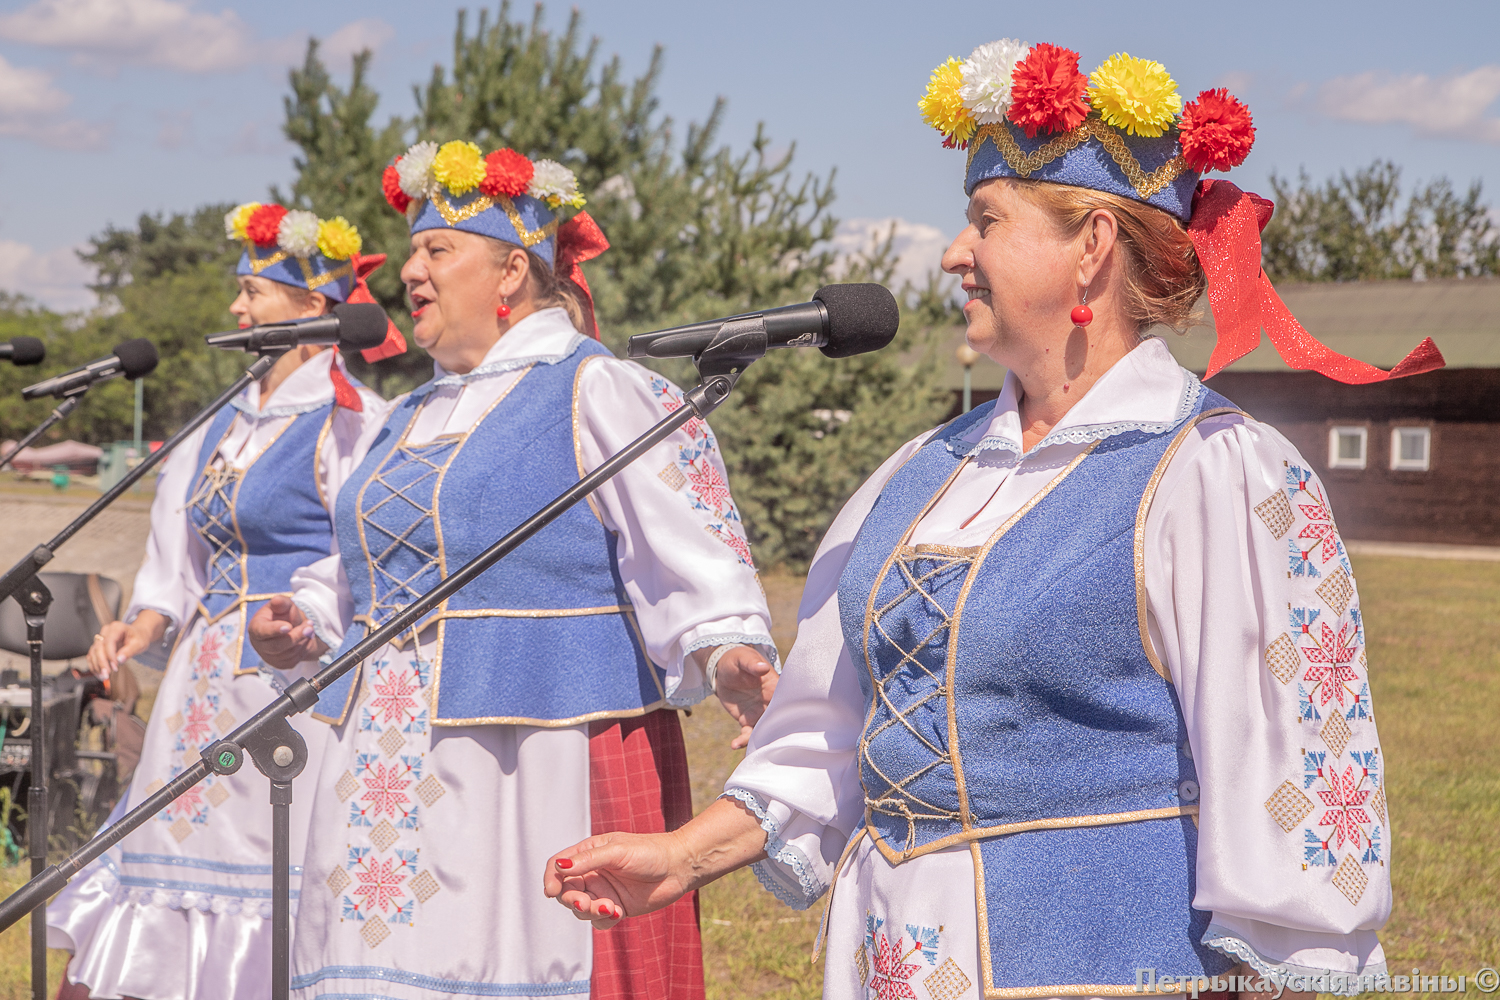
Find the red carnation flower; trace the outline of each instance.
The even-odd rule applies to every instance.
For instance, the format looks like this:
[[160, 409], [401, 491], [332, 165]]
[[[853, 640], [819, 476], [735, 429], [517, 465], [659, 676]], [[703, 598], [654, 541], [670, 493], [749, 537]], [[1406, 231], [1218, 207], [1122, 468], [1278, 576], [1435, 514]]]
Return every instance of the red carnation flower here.
[[1089, 106], [1085, 97], [1088, 85], [1088, 76], [1080, 72], [1078, 66], [1079, 55], [1075, 51], [1040, 42], [1014, 67], [1011, 91], [1012, 103], [1008, 113], [1010, 120], [1023, 129], [1028, 138], [1033, 138], [1041, 128], [1051, 132], [1065, 132], [1080, 125], [1088, 114]]
[[285, 207], [275, 204], [265, 204], [253, 211], [247, 221], [246, 230], [248, 237], [258, 246], [275, 246], [278, 241], [279, 225], [288, 211]]
[[1202, 91], [1196, 100], [1186, 105], [1179, 121], [1180, 142], [1184, 159], [1193, 170], [1202, 173], [1212, 169], [1223, 171], [1240, 165], [1246, 158], [1253, 144], [1255, 133], [1249, 108], [1223, 88]]
[[485, 158], [486, 175], [480, 186], [482, 193], [492, 197], [502, 195], [513, 198], [525, 194], [534, 174], [534, 166], [528, 158], [508, 148], [493, 151]]
[[401, 188], [399, 175], [394, 165], [388, 165], [384, 170], [382, 176], [382, 191], [389, 204], [398, 212], [405, 213], [412, 200]]

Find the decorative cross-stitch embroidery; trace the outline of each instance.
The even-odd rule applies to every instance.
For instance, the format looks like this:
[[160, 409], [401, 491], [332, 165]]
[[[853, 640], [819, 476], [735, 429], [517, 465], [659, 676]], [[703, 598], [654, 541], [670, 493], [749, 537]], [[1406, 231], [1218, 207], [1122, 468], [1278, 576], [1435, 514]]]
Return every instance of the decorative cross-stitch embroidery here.
[[[232, 655], [238, 639], [238, 619], [232, 616], [210, 625], [200, 625], [189, 656], [190, 672], [186, 695], [173, 719], [175, 733], [169, 777], [174, 778], [198, 760], [202, 750], [214, 741], [227, 735], [233, 724], [233, 717], [221, 709], [222, 684], [233, 676]], [[158, 814], [158, 819], [171, 825], [178, 840], [183, 840], [195, 826], [208, 824], [212, 806], [220, 804], [230, 796], [215, 776], [210, 775], [206, 780], [177, 798]]]
[[1380, 827], [1367, 805], [1380, 788], [1379, 751], [1351, 751], [1346, 757], [1309, 749], [1304, 754], [1303, 788], [1314, 790], [1318, 806], [1308, 812], [1312, 822], [1303, 828], [1304, 863], [1319, 867], [1336, 867], [1339, 863], [1337, 853], [1347, 848], [1361, 851], [1360, 864], [1380, 863]]
[[[695, 417], [685, 423], [680, 431], [690, 439], [690, 444], [680, 447], [675, 465], [663, 469], [658, 478], [677, 493], [686, 489], [691, 508], [709, 515], [710, 522], [704, 528], [732, 550], [744, 565], [754, 567], [743, 524], [723, 475], [711, 458], [718, 450], [713, 433], [705, 421]], [[674, 413], [685, 404], [679, 390], [666, 379], [653, 377], [650, 383], [651, 389], [665, 410]]]
[[1310, 471], [1297, 466], [1288, 466], [1286, 474], [1286, 490], [1290, 503], [1303, 514], [1306, 522], [1296, 536], [1288, 540], [1289, 568], [1294, 576], [1319, 577], [1318, 565], [1325, 565], [1333, 559], [1344, 555], [1342, 543], [1338, 540], [1335, 523], [1320, 484], [1315, 482]]
[[377, 948], [392, 935], [391, 925], [412, 925], [416, 918], [416, 906], [440, 892], [441, 886], [429, 870], [419, 870], [419, 853], [410, 835], [420, 830], [422, 804], [431, 805], [446, 792], [437, 776], [423, 774], [429, 736], [428, 713], [432, 664], [414, 655], [410, 658], [384, 659], [369, 664], [368, 693], [360, 710], [357, 739], [360, 747], [353, 771], [344, 773], [335, 790], [349, 804], [351, 840], [344, 869], [337, 869], [324, 881], [330, 891], [341, 898], [343, 919], [364, 922], [360, 935], [368, 947]]
[[[893, 942], [881, 929], [886, 921], [867, 913], [865, 943], [856, 955], [856, 965], [864, 985], [879, 1000], [917, 1000], [910, 981], [914, 975], [925, 967], [936, 967], [941, 928], [937, 929], [909, 924], [905, 926], [906, 935], [898, 935]], [[913, 939], [909, 948], [905, 943], [907, 934]], [[919, 957], [921, 962], [907, 961]]]

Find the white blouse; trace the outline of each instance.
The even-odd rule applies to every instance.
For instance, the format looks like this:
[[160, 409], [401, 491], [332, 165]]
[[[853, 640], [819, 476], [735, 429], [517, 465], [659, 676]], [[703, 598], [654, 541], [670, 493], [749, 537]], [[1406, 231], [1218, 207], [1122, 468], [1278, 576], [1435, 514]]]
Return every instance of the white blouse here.
[[[645, 454], [591, 495], [602, 522], [617, 535], [617, 563], [650, 658], [665, 669], [668, 704], [689, 707], [710, 693], [701, 669], [689, 652], [733, 642], [755, 645], [777, 665], [765, 596], [752, 562], [742, 523], [727, 488], [727, 473], [710, 429], [695, 419]], [[582, 338], [561, 307], [535, 312], [514, 325], [469, 374], [451, 375], [434, 362], [436, 381], [406, 435], [412, 444], [470, 430], [532, 363], [555, 363], [571, 355]], [[582, 366], [575, 401], [581, 462], [586, 469], [596, 468], [682, 404], [680, 392], [669, 381], [631, 361], [601, 356]], [[332, 649], [337, 649], [355, 610], [340, 558], [335, 554], [293, 575], [294, 601], [312, 622], [317, 636]]]
[[[1370, 703], [1358, 594], [1321, 485], [1295, 448], [1273, 428], [1235, 413], [1206, 418], [1188, 435], [1164, 474], [1145, 525], [1145, 584], [1152, 651], [1167, 666], [1181, 704], [1201, 787], [1195, 906], [1214, 915], [1204, 940], [1268, 973], [1381, 973], [1385, 961], [1375, 933], [1390, 915], [1390, 839], [1380, 750]], [[856, 753], [866, 707], [840, 624], [836, 593], [855, 535], [887, 480], [931, 435], [929, 431], [893, 454], [848, 502], [824, 539], [812, 566], [799, 613], [799, 632], [777, 692], [725, 792], [756, 812], [768, 834], [768, 860], [756, 866], [763, 883], [789, 904], [805, 908], [827, 889], [846, 841], [863, 825], [864, 804]], [[1042, 441], [1023, 454], [1015, 375], [1008, 375], [991, 419], [964, 437], [973, 457], [916, 530], [911, 544], [978, 545], [1093, 441], [1131, 430], [1161, 432], [1178, 422], [1203, 391], [1198, 380], [1175, 363], [1162, 340], [1148, 339], [1105, 374]], [[887, 895], [927, 894], [936, 906], [960, 907], [948, 926], [974, 928], [971, 867], [967, 848], [874, 867]]]
[[[332, 425], [319, 450], [319, 491], [329, 505], [365, 451], [360, 441], [382, 426], [390, 404], [375, 393], [352, 379], [337, 352], [328, 349], [305, 361], [279, 385], [265, 409], [260, 406], [260, 384], [253, 382], [229, 404], [238, 412], [216, 450], [220, 460], [230, 467], [245, 469], [295, 417], [325, 405], [335, 396], [330, 373], [333, 365], [358, 390], [363, 408], [360, 412], [336, 406]], [[164, 647], [170, 650], [174, 634], [190, 620], [204, 591], [209, 547], [188, 521], [186, 501], [211, 419], [181, 443], [161, 465], [151, 512], [151, 526], [145, 559], [135, 579], [133, 595], [123, 620], [132, 622], [141, 610], [151, 609], [171, 620]]]

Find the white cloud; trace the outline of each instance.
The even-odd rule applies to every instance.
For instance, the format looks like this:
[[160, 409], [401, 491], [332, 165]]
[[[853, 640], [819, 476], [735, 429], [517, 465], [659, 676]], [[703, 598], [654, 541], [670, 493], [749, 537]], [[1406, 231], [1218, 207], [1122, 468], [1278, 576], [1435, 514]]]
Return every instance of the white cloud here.
[[941, 257], [952, 239], [935, 226], [911, 222], [898, 218], [857, 218], [842, 220], [831, 243], [836, 253], [843, 258], [867, 253], [890, 235], [891, 227], [896, 226], [892, 250], [899, 257], [892, 283], [898, 289], [905, 280], [920, 288], [925, 287], [929, 272], [940, 270]]
[[256, 56], [254, 40], [247, 26], [231, 9], [212, 14], [192, 10], [191, 0], [40, 0], [13, 14], [0, 16], [0, 37], [11, 41], [67, 50], [78, 56], [102, 57], [107, 60], [195, 72], [239, 68], [251, 62]]
[[[233, 71], [255, 64], [296, 62], [305, 50], [306, 34], [259, 40], [235, 11], [225, 8], [216, 13], [196, 9], [196, 0], [37, 0], [19, 11], [0, 16], [0, 39], [68, 51], [77, 63], [92, 66], [142, 65], [190, 73]], [[376, 48], [394, 35], [394, 29], [378, 19], [359, 19], [335, 31], [325, 48], [330, 55], [345, 59], [360, 48]]]
[[1397, 75], [1374, 71], [1327, 81], [1318, 92], [1318, 106], [1323, 113], [1335, 119], [1373, 124], [1406, 124], [1422, 135], [1464, 139], [1500, 144], [1500, 116], [1489, 113], [1500, 97], [1500, 66], [1492, 64], [1467, 72], [1435, 78], [1420, 74]]
[[72, 101], [71, 96], [54, 86], [51, 75], [41, 70], [14, 66], [0, 56], [0, 135], [32, 140], [49, 147], [71, 150], [99, 149], [103, 146], [108, 135], [108, 127], [62, 117], [62, 113]]
[[0, 240], [0, 289], [22, 294], [55, 310], [72, 311], [90, 308], [96, 304], [96, 296], [86, 287], [95, 277], [93, 270], [77, 258], [77, 247], [64, 247], [42, 252], [26, 244], [10, 240]]
[[1254, 81], [1254, 75], [1246, 71], [1234, 70], [1221, 74], [1215, 81], [1214, 85], [1228, 90], [1234, 95], [1242, 98], [1245, 94], [1249, 92]]
[[366, 18], [351, 22], [338, 29], [323, 41], [320, 47], [320, 55], [332, 69], [340, 69], [356, 54], [364, 49], [377, 50], [396, 35], [395, 29], [384, 21], [374, 18]]

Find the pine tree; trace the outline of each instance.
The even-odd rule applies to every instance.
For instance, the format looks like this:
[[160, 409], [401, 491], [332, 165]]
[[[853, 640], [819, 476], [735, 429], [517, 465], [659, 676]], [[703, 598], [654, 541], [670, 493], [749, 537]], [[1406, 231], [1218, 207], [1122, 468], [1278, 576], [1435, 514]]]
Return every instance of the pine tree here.
[[[401, 217], [384, 206], [379, 189], [379, 171], [408, 141], [468, 139], [486, 149], [509, 146], [531, 157], [555, 159], [574, 170], [612, 249], [585, 267], [605, 341], [619, 352], [628, 334], [681, 322], [804, 300], [820, 285], [834, 279], [890, 281], [890, 242], [843, 270], [826, 245], [834, 231], [832, 179], [794, 173], [795, 145], [776, 157], [763, 129], [740, 154], [716, 143], [725, 102], [716, 100], [703, 124], [689, 125], [679, 146], [672, 119], [659, 114], [655, 88], [661, 62], [659, 47], [642, 77], [625, 83], [616, 57], [600, 64], [598, 40], [582, 46], [581, 16], [575, 11], [561, 35], [546, 31], [540, 5], [529, 23], [512, 20], [504, 2], [494, 22], [482, 11], [472, 34], [460, 12], [450, 68], [438, 66], [417, 94], [419, 111], [410, 123], [394, 118], [378, 135], [369, 121], [375, 103], [364, 77], [367, 56], [356, 57], [350, 88], [337, 88], [311, 46], [304, 66], [293, 74], [286, 135], [301, 147], [293, 197], [323, 214], [337, 212], [359, 225], [370, 247], [404, 260], [405, 230]], [[832, 517], [856, 485], [899, 444], [932, 424], [949, 403], [923, 334], [914, 327], [886, 352], [833, 362], [813, 352], [779, 351], [751, 367], [727, 405], [713, 418], [759, 562], [804, 567]], [[668, 363], [660, 368], [683, 383], [693, 375], [689, 365]], [[382, 294], [383, 303], [405, 323], [399, 296]], [[425, 377], [425, 359], [405, 377]], [[942, 314], [929, 303], [924, 318]]]

